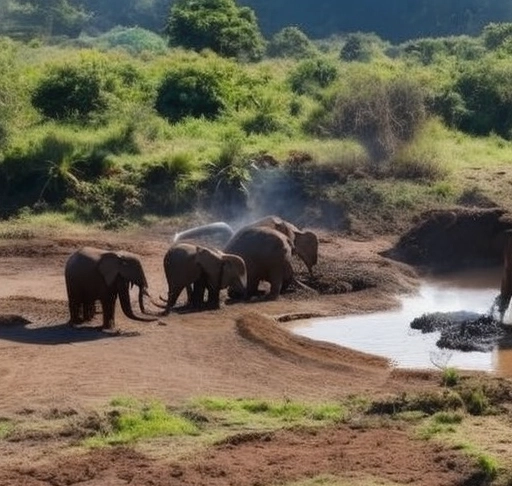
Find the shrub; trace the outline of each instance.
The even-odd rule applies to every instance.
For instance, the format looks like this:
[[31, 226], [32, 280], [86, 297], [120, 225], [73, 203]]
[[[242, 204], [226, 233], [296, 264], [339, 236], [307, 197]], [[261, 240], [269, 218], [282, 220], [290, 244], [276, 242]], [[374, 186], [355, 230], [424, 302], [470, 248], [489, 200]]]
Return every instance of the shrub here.
[[48, 118], [58, 120], [85, 119], [94, 112], [103, 110], [107, 105], [102, 90], [102, 81], [99, 73], [92, 65], [67, 65], [52, 67], [49, 72], [40, 82], [32, 94], [32, 105]]
[[227, 105], [227, 96], [226, 87], [218, 71], [208, 66], [192, 65], [181, 65], [168, 72], [158, 89], [155, 107], [159, 114], [171, 121], [178, 121], [188, 116], [195, 117], [204, 117], [210, 119], [216, 118]]
[[311, 41], [299, 28], [290, 26], [282, 29], [275, 34], [270, 41], [267, 47], [267, 55], [271, 57], [289, 57], [299, 59], [309, 57], [315, 54], [316, 50], [314, 45]]
[[425, 118], [425, 112], [424, 93], [418, 84], [405, 77], [399, 77], [389, 80], [384, 80], [374, 77], [365, 77], [352, 80], [347, 90], [335, 92], [334, 96], [327, 98], [321, 111], [314, 114], [307, 127], [314, 132], [342, 138], [347, 137], [354, 137], [367, 149], [373, 162], [385, 160], [395, 153], [402, 144], [411, 140], [417, 132]]
[[259, 60], [264, 52], [264, 40], [259, 30], [254, 12], [249, 7], [238, 7], [234, 0], [176, 0], [172, 5], [166, 30], [172, 45], [180, 46], [198, 51], [205, 49], [210, 49], [222, 56], [229, 57], [247, 58], [251, 60]]
[[375, 54], [383, 50], [384, 43], [376, 34], [358, 32], [348, 34], [340, 51], [340, 60], [349, 62], [353, 61], [366, 62], [370, 61]]
[[89, 41], [90, 45], [106, 48], [113, 48], [120, 47], [125, 49], [131, 53], [135, 54], [147, 51], [152, 53], [161, 54], [167, 50], [167, 43], [162, 37], [155, 33], [139, 27], [134, 27], [128, 28], [118, 26], [103, 34]]
[[464, 70], [455, 83], [453, 90], [455, 94], [456, 100], [462, 100], [455, 103], [451, 111], [442, 113], [446, 122], [459, 129], [470, 134], [480, 136], [488, 135], [493, 132], [507, 139], [511, 139], [512, 121], [512, 88], [509, 81], [512, 75], [512, 67], [508, 61], [501, 61], [493, 57], [482, 62], [478, 62]]
[[489, 50], [496, 50], [503, 46], [512, 43], [512, 23], [491, 23], [484, 27], [481, 36], [486, 48]]
[[301, 61], [291, 72], [289, 76], [289, 82], [293, 91], [298, 94], [313, 93], [320, 88], [326, 88], [336, 80], [338, 76], [338, 67], [331, 61], [322, 57]]

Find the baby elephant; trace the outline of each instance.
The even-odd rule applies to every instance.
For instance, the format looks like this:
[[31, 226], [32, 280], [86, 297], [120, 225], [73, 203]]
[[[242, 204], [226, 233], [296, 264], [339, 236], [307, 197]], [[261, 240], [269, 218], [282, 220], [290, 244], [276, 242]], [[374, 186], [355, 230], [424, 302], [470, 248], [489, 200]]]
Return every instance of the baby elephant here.
[[149, 322], [156, 319], [140, 317], [135, 315], [131, 307], [129, 292], [130, 284], [139, 286], [139, 306], [144, 313], [143, 296], [147, 294], [147, 281], [138, 256], [130, 253], [121, 251], [117, 252], [89, 247], [84, 247], [71, 255], [67, 261], [65, 268], [65, 278], [70, 316], [69, 324], [79, 324], [91, 320], [94, 316], [95, 302], [100, 299], [103, 315], [103, 328], [110, 329], [115, 328], [115, 308], [117, 297], [119, 296], [122, 309], [127, 317], [136, 320]]
[[242, 258], [215, 249], [188, 243], [179, 243], [172, 246], [167, 252], [164, 258], [164, 269], [168, 285], [168, 298], [165, 313], [169, 313], [176, 302], [183, 289], [187, 288], [188, 305], [196, 309], [203, 306], [204, 292], [208, 289], [208, 308], [219, 308], [220, 302], [220, 290], [229, 286], [237, 289], [244, 296], [247, 278], [245, 264]]

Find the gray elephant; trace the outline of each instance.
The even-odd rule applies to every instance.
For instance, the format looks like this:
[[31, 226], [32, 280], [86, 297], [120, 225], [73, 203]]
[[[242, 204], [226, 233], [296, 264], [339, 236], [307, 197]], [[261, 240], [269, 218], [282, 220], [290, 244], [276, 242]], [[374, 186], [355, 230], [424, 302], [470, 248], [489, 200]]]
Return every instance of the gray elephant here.
[[[238, 255], [244, 260], [247, 272], [247, 285], [246, 298], [258, 295], [258, 289], [260, 281], [266, 281], [270, 283], [270, 292], [266, 295], [266, 299], [271, 300], [277, 299], [282, 291], [294, 280], [291, 261], [292, 255], [292, 245], [288, 237], [273, 228], [262, 226], [246, 226], [236, 232], [223, 250], [229, 253]], [[236, 295], [236, 291], [230, 288], [230, 295]]]
[[[288, 237], [292, 245], [293, 253], [297, 255], [305, 264], [311, 275], [313, 266], [317, 264], [318, 258], [318, 239], [316, 234], [310, 231], [304, 231], [299, 229], [291, 223], [275, 215], [270, 215], [250, 223], [245, 226], [261, 226], [273, 228]], [[175, 234], [173, 242], [177, 242], [189, 239], [218, 238], [226, 244], [233, 235], [234, 231], [227, 223], [221, 222], [216, 222], [192, 228]]]
[[135, 316], [131, 306], [129, 292], [129, 285], [137, 285], [139, 289], [139, 304], [141, 311], [145, 313], [143, 299], [147, 292], [148, 284], [140, 261], [138, 256], [124, 251], [111, 251], [90, 247], [84, 247], [71, 255], [66, 262], [65, 271], [65, 279], [70, 315], [69, 325], [78, 324], [89, 321], [94, 317], [96, 300], [100, 300], [103, 316], [103, 329], [115, 329], [115, 307], [118, 296], [123, 311], [127, 317], [136, 320], [149, 322], [156, 319]]
[[269, 215], [252, 223], [248, 226], [270, 227], [282, 233], [289, 238], [293, 245], [293, 250], [306, 266], [310, 274], [312, 273], [312, 267], [317, 264], [318, 258], [318, 239], [316, 234], [310, 231], [304, 231], [300, 230], [293, 224], [275, 215]]
[[176, 302], [183, 289], [187, 290], [187, 304], [196, 309], [202, 307], [203, 303], [205, 290], [208, 290], [208, 300], [207, 304], [209, 308], [219, 308], [220, 302], [220, 291], [224, 288], [231, 287], [244, 296], [247, 278], [245, 263], [241, 257], [203, 246], [186, 243], [178, 243], [169, 249], [164, 258], [164, 269], [168, 285], [168, 298], [165, 312], [169, 313]]

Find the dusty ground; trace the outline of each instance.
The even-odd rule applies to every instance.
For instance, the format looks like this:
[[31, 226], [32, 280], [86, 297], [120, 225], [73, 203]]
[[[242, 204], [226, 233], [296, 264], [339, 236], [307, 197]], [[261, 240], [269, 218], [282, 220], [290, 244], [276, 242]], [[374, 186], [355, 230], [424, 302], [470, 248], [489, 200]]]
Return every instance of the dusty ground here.
[[[0, 240], [0, 417], [12, 419], [49, 414], [77, 413], [105, 406], [114, 396], [154, 397], [174, 405], [199, 396], [283, 398], [311, 400], [337, 400], [354, 394], [377, 396], [412, 389], [425, 389], [438, 386], [438, 376], [425, 372], [409, 373], [393, 371], [385, 360], [324, 343], [317, 343], [292, 335], [275, 317], [285, 321], [296, 316], [329, 315], [370, 311], [394, 305], [395, 294], [413, 290], [417, 282], [415, 271], [406, 265], [381, 257], [378, 253], [390, 247], [393, 240], [353, 241], [332, 233], [320, 232], [320, 258], [315, 278], [308, 279], [298, 263], [298, 274], [320, 293], [294, 290], [275, 302], [223, 305], [221, 310], [186, 314], [174, 313], [148, 325], [127, 320], [119, 310], [116, 317], [119, 335], [107, 335], [91, 326], [75, 330], [65, 326], [68, 317], [63, 275], [64, 263], [71, 252], [85, 244], [134, 251], [141, 256], [153, 296], [167, 293], [161, 264], [172, 230], [163, 226], [131, 233], [92, 232], [85, 234]], [[150, 455], [134, 448], [115, 448], [77, 453], [66, 452], [66, 439], [43, 434], [18, 440], [0, 440], [0, 482], [1, 486], [80, 485], [259, 485], [282, 484], [328, 474], [349, 480], [349, 484], [362, 484], [369, 478], [380, 478], [383, 484], [447, 485], [480, 484], [467, 457], [429, 441], [416, 441], [407, 430], [391, 427], [371, 429], [341, 426], [314, 432], [302, 429], [249, 436], [242, 440], [219, 444], [201, 454], [176, 460], [171, 454]]]

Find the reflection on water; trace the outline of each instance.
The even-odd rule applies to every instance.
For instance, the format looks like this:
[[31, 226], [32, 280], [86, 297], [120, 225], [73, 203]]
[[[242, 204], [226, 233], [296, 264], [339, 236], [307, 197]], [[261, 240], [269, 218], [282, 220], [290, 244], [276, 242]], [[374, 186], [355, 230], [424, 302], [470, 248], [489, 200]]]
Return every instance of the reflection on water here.
[[410, 322], [425, 313], [458, 311], [462, 310], [483, 313], [488, 312], [499, 291], [501, 272], [502, 268], [460, 273], [439, 279], [425, 280], [417, 295], [402, 297], [400, 309], [365, 315], [355, 315], [338, 318], [325, 318], [306, 321], [294, 328], [295, 333], [315, 339], [332, 342], [361, 351], [387, 357], [398, 367], [411, 368], [429, 368], [450, 366], [462, 369], [493, 371], [503, 376], [512, 377], [512, 339], [505, 340], [491, 352], [464, 352], [440, 349], [435, 344], [439, 337], [439, 332], [425, 334], [410, 328]]

